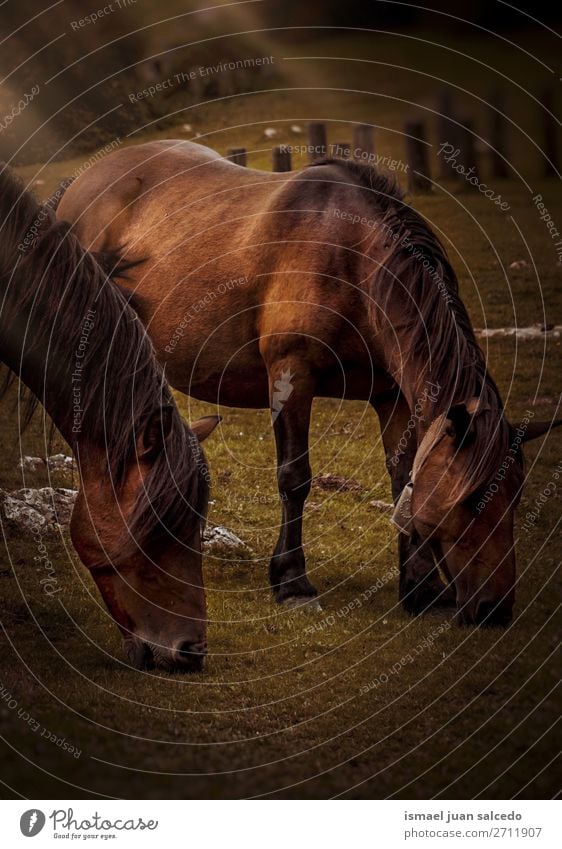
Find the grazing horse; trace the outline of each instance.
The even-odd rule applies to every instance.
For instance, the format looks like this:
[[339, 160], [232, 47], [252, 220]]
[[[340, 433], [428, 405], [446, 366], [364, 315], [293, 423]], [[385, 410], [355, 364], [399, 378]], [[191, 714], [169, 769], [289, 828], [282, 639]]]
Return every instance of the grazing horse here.
[[[459, 618], [464, 623], [505, 624], [511, 620], [515, 586], [514, 513], [523, 481], [521, 442], [548, 429], [547, 425], [527, 429], [514, 448], [514, 436], [458, 292], [456, 276], [440, 242], [420, 214], [405, 203], [394, 181], [371, 167], [351, 161], [326, 160], [297, 173], [276, 174], [240, 167], [199, 145], [181, 141], [156, 141], [117, 151], [97, 163], [68, 187], [56, 212], [91, 250], [119, 253], [122, 261], [134, 264], [124, 284], [173, 386], [199, 399], [235, 407], [272, 408], [282, 509], [281, 532], [270, 563], [270, 580], [277, 602], [303, 603], [317, 594], [306, 575], [302, 539], [302, 513], [311, 484], [308, 443], [311, 403], [315, 396], [366, 400], [378, 413], [400, 534], [399, 597], [407, 610], [417, 614], [445, 597], [439, 567], [455, 592]], [[494, 495], [479, 513], [479, 499], [506, 460], [506, 469]]]
[[206, 650], [206, 609], [202, 578], [200, 532], [208, 497], [206, 463], [198, 442], [216, 425], [216, 418], [199, 421], [189, 429], [181, 418], [145, 330], [117, 285], [107, 277], [96, 257], [82, 248], [69, 226], [57, 221], [51, 208], [39, 205], [6, 167], [0, 166], [0, 360], [11, 370], [3, 391], [16, 375], [31, 392], [26, 420], [39, 400], [72, 449], [78, 464], [80, 488], [71, 521], [71, 539], [83, 563], [88, 567], [122, 636], [127, 657], [136, 668], [157, 665], [169, 670], [200, 670]]

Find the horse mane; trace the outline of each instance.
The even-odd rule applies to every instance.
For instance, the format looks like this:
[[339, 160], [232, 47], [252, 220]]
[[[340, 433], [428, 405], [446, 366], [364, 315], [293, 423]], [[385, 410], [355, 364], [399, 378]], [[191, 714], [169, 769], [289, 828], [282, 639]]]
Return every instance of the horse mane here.
[[454, 405], [467, 403], [474, 397], [480, 397], [479, 408], [484, 411], [473, 417], [467, 461], [458, 488], [451, 495], [452, 500], [463, 497], [491, 481], [503, 460], [511, 440], [511, 429], [506, 417], [498, 388], [489, 373], [483, 353], [477, 342], [469, 316], [459, 294], [457, 277], [442, 243], [421, 214], [405, 202], [403, 193], [394, 177], [380, 171], [370, 164], [340, 159], [324, 159], [313, 165], [331, 164], [343, 171], [362, 189], [388, 234], [385, 247], [389, 249], [384, 263], [370, 283], [371, 315], [379, 308], [384, 316], [392, 299], [401, 309], [400, 331], [408, 341], [408, 355], [419, 365], [417, 390], [428, 379], [441, 388], [434, 409], [435, 415], [447, 412]]
[[[164, 448], [152, 462], [129, 520], [130, 541], [142, 548], [166, 533], [183, 540], [190, 539], [206, 513], [208, 499], [207, 470], [202, 451], [180, 415], [145, 329], [123, 292], [93, 254], [83, 249], [68, 223], [57, 221], [51, 205], [40, 205], [6, 166], [0, 165], [0, 321], [8, 326], [27, 315], [25, 352], [48, 355], [40, 362], [43, 392], [51, 385], [60, 392], [56, 406], [56, 423], [69, 441], [73, 433], [72, 378], [87, 316], [93, 315], [93, 325], [83, 348], [80, 388], [81, 424], [71, 449], [79, 453], [80, 443], [98, 445], [105, 453], [106, 470], [117, 492], [123, 484], [128, 466], [137, 461], [137, 441], [156, 412], [163, 406], [171, 406], [171, 430]], [[24, 425], [28, 423], [41, 397], [27, 393]], [[115, 275], [127, 271], [117, 254], [110, 258]], [[16, 376], [11, 372], [0, 390], [1, 399]], [[33, 239], [27, 243], [26, 236], [33, 232]], [[54, 405], [48, 412], [53, 419]]]

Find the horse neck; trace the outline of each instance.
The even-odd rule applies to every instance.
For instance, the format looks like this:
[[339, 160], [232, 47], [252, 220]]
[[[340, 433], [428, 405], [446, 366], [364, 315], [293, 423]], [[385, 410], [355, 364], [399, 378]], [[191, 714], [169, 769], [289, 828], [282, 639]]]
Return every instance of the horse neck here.
[[15, 267], [12, 290], [0, 279], [0, 357], [43, 406], [77, 457], [81, 468], [99, 469], [100, 465], [110, 469], [114, 482], [122, 481], [136, 438], [156, 408], [169, 401], [169, 392], [144, 328], [114, 283], [107, 278], [93, 257], [85, 252], [75, 239], [53, 270], [38, 257], [39, 279], [33, 275], [33, 256], [29, 256], [29, 266], [19, 275]]
[[[0, 358], [23, 383], [43, 406], [65, 439], [73, 449], [78, 441], [93, 443], [98, 435], [99, 446], [103, 444], [103, 405], [108, 386], [103, 377], [108, 356], [112, 356], [112, 372], [121, 368], [122, 380], [126, 384], [123, 368], [126, 362], [119, 362], [112, 342], [122, 331], [118, 325], [123, 319], [124, 306], [92, 256], [83, 250], [73, 235], [66, 232], [60, 233], [58, 226], [50, 229], [43, 242], [27, 253], [20, 254], [11, 265], [11, 273], [0, 278]], [[87, 400], [89, 412], [87, 427], [81, 428], [81, 411]], [[129, 349], [119, 353], [123, 360], [131, 354]], [[30, 401], [28, 409], [34, 409]]]
[[[58, 429], [69, 444], [74, 442], [68, 411], [71, 404], [72, 387], [69, 381], [64, 380], [61, 370], [49, 368], [49, 340], [32, 315], [31, 303], [18, 303], [14, 310], [10, 310], [10, 298], [4, 297], [0, 317], [0, 359], [27, 388], [44, 407]], [[33, 312], [41, 309], [41, 298], [38, 296]], [[69, 347], [68, 356], [73, 355]]]
[[[104, 451], [106, 433], [112, 444], [112, 461], [119, 465], [119, 455], [129, 447], [132, 431], [130, 416], [133, 387], [135, 391], [135, 412], [140, 418], [159, 403], [161, 386], [160, 375], [145, 333], [133, 312], [93, 255], [83, 249], [68, 223], [57, 221], [51, 209], [39, 206], [31, 194], [24, 190], [8, 169], [0, 169], [0, 358], [44, 407], [58, 429], [73, 449], [78, 445]], [[85, 415], [76, 423], [74, 405], [85, 408]], [[27, 419], [34, 407], [31, 400], [27, 406]]]

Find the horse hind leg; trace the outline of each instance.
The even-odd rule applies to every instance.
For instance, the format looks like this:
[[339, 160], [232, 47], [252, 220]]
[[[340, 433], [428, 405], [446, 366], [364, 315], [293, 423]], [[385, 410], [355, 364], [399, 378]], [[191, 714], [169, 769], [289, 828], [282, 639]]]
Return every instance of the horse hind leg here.
[[306, 576], [305, 558], [302, 543], [302, 524], [304, 504], [311, 488], [311, 470], [309, 460], [308, 444], [310, 417], [313, 395], [313, 382], [303, 362], [290, 357], [284, 357], [268, 364], [271, 412], [277, 452], [277, 475], [282, 515], [279, 537], [270, 564], [269, 576], [275, 600], [286, 605], [309, 603], [316, 598], [317, 592]]

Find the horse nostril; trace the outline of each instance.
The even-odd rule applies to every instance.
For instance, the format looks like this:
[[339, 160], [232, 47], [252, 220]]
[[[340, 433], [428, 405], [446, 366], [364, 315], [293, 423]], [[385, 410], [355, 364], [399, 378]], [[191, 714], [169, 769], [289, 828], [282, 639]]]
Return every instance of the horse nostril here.
[[200, 671], [203, 667], [204, 661], [207, 651], [206, 643], [202, 641], [198, 642], [183, 641], [178, 647], [175, 653], [176, 665], [180, 668], [187, 671]]
[[153, 653], [150, 647], [145, 643], [138, 640], [134, 640], [125, 644], [125, 652], [128, 660], [133, 667], [140, 670], [152, 668], [154, 661]]
[[467, 603], [459, 607], [456, 615], [458, 623], [462, 626], [477, 626], [482, 628], [497, 627], [506, 627], [512, 622], [512, 603], [504, 601], [480, 601]]

